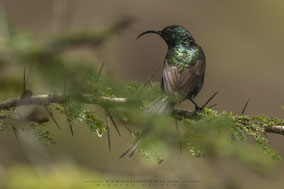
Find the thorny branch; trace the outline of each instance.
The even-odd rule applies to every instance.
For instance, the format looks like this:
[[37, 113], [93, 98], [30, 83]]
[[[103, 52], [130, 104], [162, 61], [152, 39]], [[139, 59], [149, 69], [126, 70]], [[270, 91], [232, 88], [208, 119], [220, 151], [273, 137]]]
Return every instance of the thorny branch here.
[[[22, 106], [31, 105], [42, 105], [46, 106], [46, 105], [55, 103], [56, 104], [62, 104], [66, 103], [66, 100], [68, 96], [64, 95], [48, 95], [44, 94], [46, 95], [35, 95], [25, 98], [20, 97], [0, 102], [0, 110], [7, 110]], [[178, 109], [174, 109], [172, 113], [172, 117], [176, 119], [180, 119], [184, 118], [191, 119], [198, 119], [198, 115], [196, 111], [191, 111]], [[264, 128], [266, 133], [272, 133], [284, 135], [284, 122], [282, 122], [278, 124], [280, 125], [262, 125]], [[101, 101], [106, 102], [122, 104], [129, 102], [129, 99], [125, 98], [117, 98], [105, 97], [101, 97]], [[97, 102], [92, 102], [87, 98], [91, 96], [88, 94], [84, 94], [82, 95], [77, 95], [78, 97], [78, 102], [83, 103], [89, 103], [87, 104], [94, 103], [94, 104]], [[1, 119], [5, 119], [6, 117], [5, 116], [1, 117], [0, 118]]]

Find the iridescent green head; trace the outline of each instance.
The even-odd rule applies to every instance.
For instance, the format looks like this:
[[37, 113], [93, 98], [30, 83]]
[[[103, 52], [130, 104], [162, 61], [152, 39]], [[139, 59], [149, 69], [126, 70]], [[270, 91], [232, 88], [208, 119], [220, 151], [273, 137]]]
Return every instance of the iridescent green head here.
[[163, 30], [151, 30], [141, 33], [137, 38], [137, 39], [146, 34], [150, 33], [154, 33], [159, 35], [164, 39], [167, 44], [169, 48], [179, 45], [190, 45], [194, 40], [190, 33], [183, 27], [181, 26], [176, 25], [166, 26]]

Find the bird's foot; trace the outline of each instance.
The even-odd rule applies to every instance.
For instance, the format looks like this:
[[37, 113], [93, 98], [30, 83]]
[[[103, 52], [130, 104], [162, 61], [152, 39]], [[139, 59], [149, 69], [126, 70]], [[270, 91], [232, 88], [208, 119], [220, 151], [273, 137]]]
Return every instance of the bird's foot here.
[[[195, 112], [197, 113], [202, 111], [207, 105], [218, 93], [218, 91], [214, 93], [204, 104], [205, 105], [199, 106], [192, 98], [188, 99], [195, 105]], [[210, 106], [207, 108], [211, 108], [217, 105], [218, 104], [215, 104]]]
[[195, 113], [201, 112], [203, 110], [204, 106], [202, 106], [202, 107], [197, 104], [193, 99], [190, 99], [190, 100], [195, 106]]
[[205, 108], [203, 106], [201, 107], [197, 105], [195, 107], [195, 111], [196, 113], [200, 112]]

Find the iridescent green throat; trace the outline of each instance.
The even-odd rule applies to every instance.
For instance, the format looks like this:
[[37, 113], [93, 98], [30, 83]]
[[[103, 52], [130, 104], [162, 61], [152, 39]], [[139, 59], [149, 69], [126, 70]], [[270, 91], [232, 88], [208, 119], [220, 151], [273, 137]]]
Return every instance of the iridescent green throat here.
[[177, 66], [179, 71], [182, 71], [185, 67], [189, 67], [193, 64], [199, 59], [205, 58], [202, 50], [201, 47], [195, 44], [193, 45], [181, 45], [181, 44], [174, 47], [170, 48], [169, 48], [167, 53], [166, 58], [170, 66]]

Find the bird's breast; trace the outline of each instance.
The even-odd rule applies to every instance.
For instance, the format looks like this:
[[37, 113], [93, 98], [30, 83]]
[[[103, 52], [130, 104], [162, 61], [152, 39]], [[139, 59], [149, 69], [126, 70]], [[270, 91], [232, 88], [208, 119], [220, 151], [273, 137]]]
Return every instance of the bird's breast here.
[[189, 67], [193, 65], [200, 57], [201, 52], [199, 51], [203, 51], [198, 47], [181, 47], [183, 46], [174, 48], [168, 50], [166, 57], [167, 61], [170, 66], [177, 66], [178, 70], [181, 71], [186, 67]]

